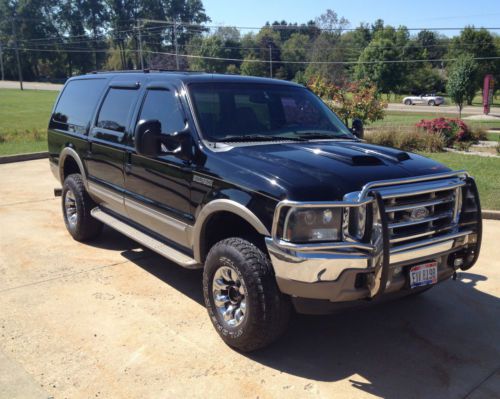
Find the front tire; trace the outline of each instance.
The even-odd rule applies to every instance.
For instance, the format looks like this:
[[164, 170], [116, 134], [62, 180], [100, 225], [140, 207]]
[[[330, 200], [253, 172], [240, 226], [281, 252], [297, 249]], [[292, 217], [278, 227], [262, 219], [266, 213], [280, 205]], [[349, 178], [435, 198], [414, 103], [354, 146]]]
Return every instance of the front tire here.
[[96, 206], [95, 202], [91, 199], [86, 190], [82, 178], [80, 174], [70, 174], [64, 181], [62, 192], [62, 208], [64, 221], [68, 231], [75, 240], [80, 241], [86, 241], [96, 237], [101, 233], [103, 227], [102, 223], [91, 216], [90, 212]]
[[434, 100], [430, 100], [428, 103], [429, 106], [435, 106], [436, 104]]
[[214, 245], [208, 254], [204, 269], [203, 282], [204, 298], [208, 313], [213, 324], [220, 336], [226, 344], [243, 352], [249, 352], [265, 347], [277, 339], [286, 330], [291, 312], [291, 304], [288, 298], [280, 292], [277, 286], [271, 263], [266, 255], [252, 243], [239, 238], [230, 238], [221, 241]]
[[404, 101], [404, 104], [408, 106], [411, 105], [412, 105], [412, 101], [408, 99]]

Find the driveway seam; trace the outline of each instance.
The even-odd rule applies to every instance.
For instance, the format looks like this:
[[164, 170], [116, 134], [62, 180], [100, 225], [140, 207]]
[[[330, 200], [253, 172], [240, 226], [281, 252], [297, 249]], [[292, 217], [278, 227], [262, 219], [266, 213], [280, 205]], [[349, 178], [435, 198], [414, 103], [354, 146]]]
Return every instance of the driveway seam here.
[[82, 270], [77, 272], [69, 273], [43, 280], [41, 280], [25, 284], [13, 287], [6, 288], [0, 290], [0, 294], [11, 291], [44, 283], [49, 282], [55, 281], [60, 279], [68, 277], [72, 277], [80, 274], [87, 273], [119, 265], [123, 264], [137, 260], [146, 258], [152, 256], [150, 253], [146, 255], [140, 256], [131, 260], [129, 259], [123, 261], [101, 266], [94, 267], [87, 270]]
[[11, 203], [0, 204], [0, 207], [10, 206], [14, 205], [18, 205], [34, 203], [49, 201], [57, 199], [58, 198], [44, 198], [46, 199], [33, 200], [23, 201]]
[[499, 365], [489, 374], [471, 389], [463, 398], [463, 399], [467, 399], [468, 398], [482, 385], [490, 378], [500, 370], [500, 365]]

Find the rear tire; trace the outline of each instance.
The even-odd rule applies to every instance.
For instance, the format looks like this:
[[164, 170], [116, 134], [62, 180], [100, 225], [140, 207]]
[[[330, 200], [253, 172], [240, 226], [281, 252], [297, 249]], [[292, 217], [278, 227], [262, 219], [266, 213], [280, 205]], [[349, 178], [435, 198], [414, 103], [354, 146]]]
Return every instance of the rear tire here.
[[430, 100], [428, 103], [429, 106], [435, 106], [436, 105], [434, 100]]
[[270, 260], [261, 250], [251, 243], [241, 238], [229, 238], [219, 242], [212, 247], [207, 257], [204, 270], [203, 281], [204, 298], [207, 310], [214, 327], [226, 344], [243, 352], [249, 352], [265, 347], [277, 339], [285, 330], [289, 322], [291, 311], [291, 304], [289, 298], [283, 294], [278, 289]]
[[85, 188], [81, 174], [70, 174], [64, 181], [62, 192], [62, 208], [64, 221], [68, 231], [75, 240], [80, 241], [86, 241], [96, 237], [101, 233], [103, 227], [102, 223], [91, 216], [90, 212], [97, 205], [89, 196]]

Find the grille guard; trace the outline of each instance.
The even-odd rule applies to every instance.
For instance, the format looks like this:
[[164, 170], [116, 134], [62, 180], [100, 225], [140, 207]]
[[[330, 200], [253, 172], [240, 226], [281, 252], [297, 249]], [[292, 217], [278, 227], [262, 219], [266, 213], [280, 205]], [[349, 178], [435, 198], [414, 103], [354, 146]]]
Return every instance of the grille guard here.
[[[383, 294], [387, 285], [391, 256], [389, 224], [381, 189], [390, 186], [402, 186], [413, 183], [422, 183], [422, 189], [425, 193], [425, 183], [450, 178], [460, 178], [464, 183], [469, 185], [477, 205], [477, 216], [475, 222], [476, 226], [474, 231], [469, 230], [458, 233], [445, 235], [434, 239], [423, 240], [421, 246], [416, 245], [415, 248], [423, 248], [434, 243], [442, 242], [446, 239], [455, 239], [475, 232], [477, 236], [473, 258], [466, 262], [462, 268], [466, 270], [474, 265], [478, 258], [482, 235], [482, 224], [478, 191], [474, 180], [465, 170], [458, 171], [427, 175], [417, 177], [370, 182], [365, 185], [354, 200], [338, 201], [299, 202], [286, 200], [279, 202], [276, 208], [273, 220], [271, 239], [274, 244], [285, 251], [292, 251], [319, 253], [334, 252], [338, 251], [345, 253], [351, 253], [355, 252], [370, 256], [372, 260], [373, 274], [373, 280], [369, 282], [370, 297], [373, 298]], [[347, 207], [349, 208], [362, 206], [368, 204], [376, 204], [380, 220], [381, 234], [380, 240], [370, 244], [350, 241], [303, 244], [297, 244], [282, 240], [278, 234], [282, 209], [287, 208]], [[419, 191], [408, 191], [413, 195], [419, 195]]]

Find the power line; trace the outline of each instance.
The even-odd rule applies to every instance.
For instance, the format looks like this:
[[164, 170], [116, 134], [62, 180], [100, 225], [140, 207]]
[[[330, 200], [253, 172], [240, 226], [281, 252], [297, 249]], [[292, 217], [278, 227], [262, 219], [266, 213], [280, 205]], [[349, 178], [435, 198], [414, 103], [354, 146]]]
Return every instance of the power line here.
[[[335, 65], [375, 64], [398, 63], [414, 63], [437, 62], [452, 62], [457, 60], [457, 58], [446, 58], [441, 59], [424, 59], [402, 60], [354, 61], [292, 61], [286, 60], [274, 61], [272, 62], [283, 64], [301, 64], [305, 65], [312, 64]], [[269, 64], [269, 60], [255, 59], [226, 58], [222, 57], [214, 57], [191, 54], [178, 54], [179, 57], [204, 59], [224, 61], [242, 62], [263, 63]], [[62, 49], [58, 50], [52, 49], [42, 49], [20, 48], [23, 51], [34, 51], [64, 53], [70, 52], [77, 53], [86, 53], [116, 51], [122, 51], [119, 49], [95, 50], [76, 49], [74, 50], [66, 50]], [[177, 53], [167, 52], [159, 52], [144, 50], [145, 53], [163, 55], [167, 55], [175, 57]], [[474, 60], [482, 61], [485, 60], [499, 60], [500, 56], [494, 56], [492, 57], [473, 57]], [[128, 52], [139, 52], [139, 50], [132, 50], [128, 50]], [[13, 48], [6, 48], [3, 50], [13, 50]]]

